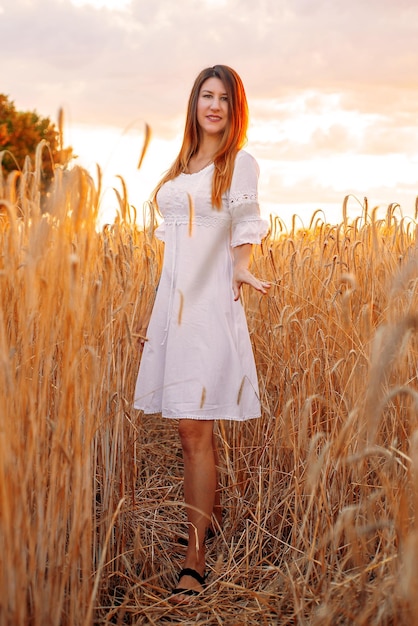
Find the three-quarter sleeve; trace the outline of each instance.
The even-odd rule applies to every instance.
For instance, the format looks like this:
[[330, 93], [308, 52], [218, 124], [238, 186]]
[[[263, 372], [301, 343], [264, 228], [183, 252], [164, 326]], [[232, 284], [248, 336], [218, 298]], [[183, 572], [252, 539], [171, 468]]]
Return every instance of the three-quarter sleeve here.
[[268, 231], [269, 226], [267, 221], [261, 218], [258, 200], [258, 186], [259, 168], [255, 159], [248, 153], [244, 151], [240, 151], [236, 156], [234, 171], [228, 196], [228, 207], [232, 217], [231, 238], [231, 246], [234, 247], [245, 244], [259, 244]]

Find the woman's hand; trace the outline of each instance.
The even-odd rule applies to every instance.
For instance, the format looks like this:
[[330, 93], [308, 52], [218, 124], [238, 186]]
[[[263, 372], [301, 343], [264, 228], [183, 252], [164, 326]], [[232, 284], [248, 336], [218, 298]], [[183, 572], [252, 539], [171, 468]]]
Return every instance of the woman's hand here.
[[268, 289], [270, 288], [270, 284], [268, 282], [262, 281], [256, 278], [248, 269], [242, 268], [234, 268], [233, 281], [233, 286], [234, 300], [237, 301], [240, 296], [240, 289], [243, 284], [247, 284], [263, 294], [266, 294]]
[[244, 283], [249, 285], [261, 293], [266, 294], [268, 289], [270, 288], [270, 284], [255, 277], [248, 268], [251, 260], [252, 247], [251, 244], [245, 244], [233, 248], [233, 257], [234, 261], [233, 274], [233, 280], [232, 285], [235, 301], [239, 300], [241, 287]]

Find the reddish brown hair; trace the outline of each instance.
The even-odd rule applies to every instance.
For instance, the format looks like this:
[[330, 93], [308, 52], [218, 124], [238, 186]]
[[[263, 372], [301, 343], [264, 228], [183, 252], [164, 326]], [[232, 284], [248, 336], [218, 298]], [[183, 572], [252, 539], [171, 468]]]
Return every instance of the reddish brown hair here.
[[200, 141], [200, 128], [197, 121], [197, 104], [201, 88], [204, 82], [211, 77], [216, 77], [222, 81], [228, 98], [228, 122], [223, 132], [218, 151], [214, 156], [214, 172], [212, 184], [212, 205], [220, 210], [222, 202], [222, 195], [230, 188], [236, 154], [245, 144], [248, 125], [248, 106], [244, 87], [241, 78], [233, 69], [225, 65], [215, 65], [200, 72], [195, 81], [189, 99], [183, 141], [179, 154], [171, 167], [160, 181], [152, 195], [152, 200], [156, 203], [156, 195], [164, 183], [187, 171], [190, 159], [198, 152]]

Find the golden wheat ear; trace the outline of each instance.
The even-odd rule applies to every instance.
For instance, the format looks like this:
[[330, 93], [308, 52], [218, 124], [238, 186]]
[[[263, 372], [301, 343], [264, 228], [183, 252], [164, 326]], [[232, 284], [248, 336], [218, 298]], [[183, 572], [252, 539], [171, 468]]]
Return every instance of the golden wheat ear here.
[[146, 124], [145, 122], [145, 127], [144, 138], [142, 148], [139, 159], [137, 167], [137, 169], [140, 169], [151, 139], [151, 129], [147, 122]]

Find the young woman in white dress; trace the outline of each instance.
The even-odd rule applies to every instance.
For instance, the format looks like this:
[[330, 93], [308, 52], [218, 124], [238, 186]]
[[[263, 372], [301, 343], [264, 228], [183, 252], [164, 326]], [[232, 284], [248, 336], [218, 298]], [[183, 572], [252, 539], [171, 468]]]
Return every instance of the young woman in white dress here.
[[164, 218], [155, 235], [165, 242], [163, 268], [148, 328], [135, 391], [135, 407], [148, 414], [161, 413], [164, 417], [177, 419], [184, 461], [184, 492], [188, 522], [188, 545], [183, 567], [171, 600], [181, 604], [202, 591], [205, 581], [205, 536], [213, 515], [221, 523], [221, 509], [217, 490], [216, 449], [213, 436], [214, 419], [244, 420], [261, 416], [257, 377], [245, 315], [240, 299], [240, 288], [245, 283], [265, 295], [270, 285], [255, 277], [249, 270], [253, 244], [259, 244], [269, 227], [260, 217], [257, 195], [258, 167], [254, 158], [243, 149], [248, 123], [248, 106], [242, 81], [234, 70], [224, 65], [216, 65], [201, 72], [196, 79], [189, 98], [183, 142], [178, 157], [156, 188], [152, 199]]

